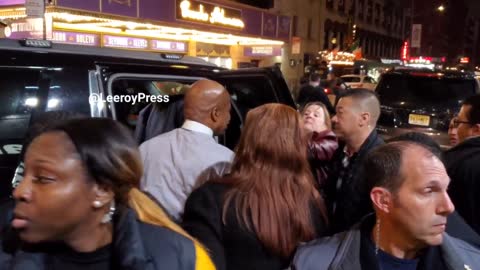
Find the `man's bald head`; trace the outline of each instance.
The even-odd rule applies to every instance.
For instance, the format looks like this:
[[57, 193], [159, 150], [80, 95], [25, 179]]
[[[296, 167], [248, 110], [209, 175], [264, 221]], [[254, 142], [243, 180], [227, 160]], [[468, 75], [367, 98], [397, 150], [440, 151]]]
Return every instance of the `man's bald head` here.
[[354, 110], [358, 112], [368, 112], [370, 115], [370, 120], [369, 124], [373, 127], [375, 127], [380, 115], [380, 103], [375, 93], [369, 90], [365, 89], [351, 89], [344, 94], [341, 98], [351, 98], [353, 101], [352, 105], [354, 106]]
[[219, 134], [223, 133], [227, 126], [230, 119], [230, 95], [222, 85], [214, 81], [205, 79], [195, 82], [187, 92], [186, 92], [184, 100], [184, 111], [185, 119], [192, 120], [203, 124], [211, 128], [215, 134]]

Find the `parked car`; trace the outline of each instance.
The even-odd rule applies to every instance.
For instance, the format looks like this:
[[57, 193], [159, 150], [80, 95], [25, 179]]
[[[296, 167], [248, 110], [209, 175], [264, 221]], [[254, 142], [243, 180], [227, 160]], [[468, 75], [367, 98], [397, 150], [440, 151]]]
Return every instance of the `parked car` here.
[[479, 93], [479, 86], [473, 74], [465, 72], [437, 72], [426, 70], [405, 69], [401, 70], [394, 70], [382, 75], [379, 83], [376, 89], [381, 105], [381, 115], [376, 129], [387, 139], [394, 136], [407, 132], [413, 131], [425, 133], [433, 138], [444, 148], [449, 148], [449, 141], [447, 132], [450, 120], [459, 110], [463, 101], [468, 97]]
[[108, 102], [89, 100], [90, 95], [104, 96], [111, 95], [136, 95], [141, 93], [147, 95], [170, 95], [169, 101], [183, 99], [183, 92], [174, 90], [187, 86], [200, 79], [205, 78], [213, 79], [225, 85], [232, 98], [231, 122], [224, 136], [219, 138], [219, 142], [233, 149], [239, 139], [241, 127], [248, 110], [266, 103], [277, 102], [296, 107], [281, 72], [277, 67], [234, 70], [223, 69], [198, 58], [170, 54], [130, 51], [61, 44], [52, 44], [47, 41], [21, 41], [0, 39], [0, 58], [2, 59], [0, 83], [0, 165], [0, 199], [10, 194], [10, 182], [18, 164], [23, 141], [33, 115], [41, 112], [59, 110], [77, 112], [93, 117], [110, 117], [124, 124], [135, 131], [139, 112], [151, 103], [144, 100], [140, 102]]
[[341, 78], [345, 84], [346, 84], [352, 88], [363, 88], [368, 89], [374, 91], [377, 86], [377, 83], [374, 78], [371, 77], [366, 75], [342, 75]]

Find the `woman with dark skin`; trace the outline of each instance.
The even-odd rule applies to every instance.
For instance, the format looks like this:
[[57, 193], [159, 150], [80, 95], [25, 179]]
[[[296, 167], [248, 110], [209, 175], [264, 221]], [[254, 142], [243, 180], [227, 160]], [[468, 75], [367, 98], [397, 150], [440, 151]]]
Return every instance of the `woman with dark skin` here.
[[142, 167], [135, 141], [131, 137], [128, 130], [115, 121], [107, 119], [82, 119], [74, 120], [42, 133], [33, 140], [26, 151], [24, 178], [14, 192], [15, 204], [14, 217], [8, 230], [2, 234], [2, 249], [0, 253], [0, 269], [99, 269], [175, 269], [215, 269], [204, 249], [179, 227], [169, 220], [159, 206], [137, 189], [142, 173]]

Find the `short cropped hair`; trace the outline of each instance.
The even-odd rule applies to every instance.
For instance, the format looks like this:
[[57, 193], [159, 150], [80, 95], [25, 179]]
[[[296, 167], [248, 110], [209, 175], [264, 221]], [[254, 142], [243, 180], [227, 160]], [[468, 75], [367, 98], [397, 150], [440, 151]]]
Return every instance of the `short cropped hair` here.
[[366, 176], [367, 185], [369, 193], [374, 187], [381, 187], [385, 188], [391, 192], [396, 193], [403, 183], [404, 177], [401, 170], [403, 162], [403, 158], [406, 150], [412, 147], [418, 147], [428, 156], [436, 156], [426, 147], [417, 143], [406, 141], [397, 141], [399, 142], [394, 142], [383, 145], [376, 148], [368, 154], [364, 163], [364, 170], [369, 173]]
[[472, 124], [480, 124], [480, 95], [475, 95], [466, 99], [463, 103], [463, 105], [468, 105], [472, 107], [467, 115], [468, 121]]
[[443, 152], [440, 145], [431, 137], [423, 133], [417, 132], [407, 132], [392, 138], [387, 141], [388, 143], [393, 142], [406, 141], [416, 143], [421, 145], [425, 147], [437, 157], [441, 160]]
[[341, 98], [345, 98], [349, 97], [353, 99], [356, 103], [363, 110], [368, 111], [371, 115], [371, 124], [374, 125], [376, 124], [379, 118], [380, 114], [380, 103], [378, 98], [374, 92], [370, 90], [366, 89], [348, 89], [345, 93], [341, 95]]

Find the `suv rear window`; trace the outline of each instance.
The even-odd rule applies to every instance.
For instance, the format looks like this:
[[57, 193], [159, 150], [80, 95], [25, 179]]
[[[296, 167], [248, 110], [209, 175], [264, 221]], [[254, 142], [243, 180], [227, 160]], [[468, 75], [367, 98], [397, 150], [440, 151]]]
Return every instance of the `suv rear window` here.
[[341, 77], [342, 80], [346, 83], [353, 83], [360, 82], [360, 77]]
[[377, 92], [380, 97], [382, 105], [389, 105], [401, 102], [428, 105], [442, 104], [455, 107], [459, 106], [463, 100], [476, 93], [476, 83], [474, 79], [450, 78], [419, 76], [385, 74], [382, 78], [380, 84], [377, 88]]

